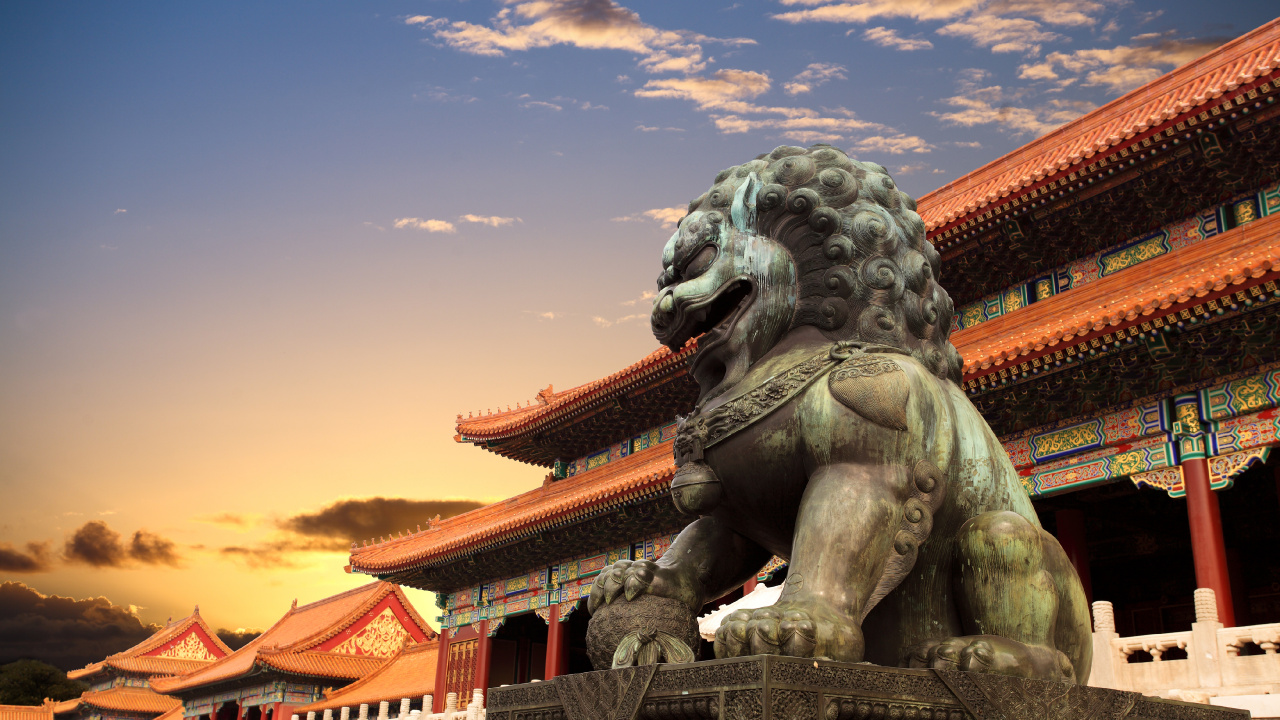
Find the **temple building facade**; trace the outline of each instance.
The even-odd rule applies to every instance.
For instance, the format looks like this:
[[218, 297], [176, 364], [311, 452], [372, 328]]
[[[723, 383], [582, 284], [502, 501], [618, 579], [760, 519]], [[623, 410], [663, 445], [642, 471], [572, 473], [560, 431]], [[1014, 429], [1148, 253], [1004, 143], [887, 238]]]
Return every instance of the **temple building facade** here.
[[153, 679], [152, 688], [171, 697], [177, 715], [188, 720], [288, 720], [298, 707], [321, 700], [325, 688], [340, 688], [377, 671], [406, 646], [433, 640], [437, 635], [419, 615], [398, 586], [384, 582], [374, 582], [304, 606], [294, 605], [278, 622], [242, 648], [181, 676]]
[[153, 681], [196, 671], [230, 655], [231, 651], [201, 617], [197, 607], [190, 616], [169, 623], [141, 643], [83, 668], [68, 673], [68, 678], [87, 683], [90, 688], [78, 698], [57, 703], [52, 707], [57, 720], [152, 720], [179, 709], [181, 704], [177, 699], [155, 692], [150, 685]]
[[[1188, 632], [1194, 623], [1223, 628], [1280, 621], [1280, 505], [1273, 449], [1280, 441], [1280, 24], [1278, 19], [918, 199], [929, 239], [943, 256], [942, 280], [958, 310], [950, 338], [964, 360], [962, 387], [1003, 442], [1047, 530], [1059, 537], [1092, 599], [1108, 602], [1104, 631], [1119, 638]], [[596, 574], [618, 559], [658, 558], [685, 522], [669, 500], [675, 415], [690, 411], [698, 391], [686, 368], [697, 341], [677, 352], [661, 349], [619, 372], [567, 391], [543, 390], [526, 407], [457, 421], [457, 440], [548, 471], [540, 488], [393, 539], [352, 549], [350, 570], [438, 593], [443, 631], [436, 649], [436, 711], [445, 695], [590, 669], [585, 654], [586, 613], [581, 602]], [[1186, 646], [1117, 642], [1122, 664], [1186, 662]], [[1228, 634], [1226, 655], [1275, 657], [1276, 639]], [[758, 581], [776, 583], [786, 576], [785, 562], [777, 557], [759, 571]]]

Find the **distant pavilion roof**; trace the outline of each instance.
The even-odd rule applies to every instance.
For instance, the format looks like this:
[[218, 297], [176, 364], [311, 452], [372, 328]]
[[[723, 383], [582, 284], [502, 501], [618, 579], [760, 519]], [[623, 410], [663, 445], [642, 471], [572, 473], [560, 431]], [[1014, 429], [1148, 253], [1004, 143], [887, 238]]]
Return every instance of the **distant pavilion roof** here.
[[919, 211], [929, 232], [940, 231], [1040, 183], [1046, 182], [1152, 128], [1196, 111], [1223, 95], [1270, 73], [1280, 65], [1280, 17], [1135, 90], [1064, 125], [1006, 155], [918, 199]]
[[358, 706], [362, 704], [375, 705], [383, 701], [393, 702], [405, 698], [420, 698], [424, 695], [433, 694], [439, 650], [439, 640], [407, 645], [380, 668], [348, 686], [335, 690], [326, 691], [324, 699], [313, 703], [295, 708], [293, 712], [303, 716], [312, 711], [320, 713], [327, 709]]
[[81, 680], [113, 670], [152, 676], [178, 675], [193, 671], [230, 654], [231, 650], [217, 636], [200, 615], [198, 606], [189, 617], [169, 623], [139, 644], [80, 669], [67, 672], [67, 678]]
[[[374, 582], [304, 606], [291, 608], [277, 623], [245, 646], [213, 664], [180, 677], [159, 678], [152, 680], [152, 687], [162, 693], [175, 694], [188, 693], [203, 687], [234, 680], [258, 669], [271, 670], [303, 676], [352, 680], [366, 675], [379, 668], [399, 647], [364, 653], [353, 643], [349, 648], [340, 635], [350, 634], [354, 641], [364, 632], [377, 632], [378, 615], [391, 611], [411, 642], [434, 638], [436, 634], [417, 613], [399, 587], [390, 583]], [[375, 611], [385, 603], [385, 608], [376, 614]]]

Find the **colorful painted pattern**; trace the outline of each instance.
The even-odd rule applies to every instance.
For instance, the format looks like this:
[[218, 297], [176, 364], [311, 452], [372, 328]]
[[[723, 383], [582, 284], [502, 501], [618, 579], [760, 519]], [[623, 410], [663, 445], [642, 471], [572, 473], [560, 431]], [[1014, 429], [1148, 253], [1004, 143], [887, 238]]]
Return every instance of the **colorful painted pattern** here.
[[1269, 372], [1228, 382], [1199, 391], [1203, 420], [1219, 420], [1238, 416], [1260, 410], [1273, 408], [1280, 404], [1280, 369]]
[[674, 439], [676, 432], [676, 423], [673, 421], [664, 425], [652, 428], [633, 437], [577, 459], [565, 467], [565, 477], [571, 477], [592, 470], [640, 451]]
[[1084, 257], [1025, 283], [960, 307], [953, 320], [952, 331], [973, 326], [1025, 306], [1030, 298], [1042, 300], [1070, 289], [1084, 285], [1159, 256], [1202, 241], [1224, 231], [1224, 216], [1230, 214], [1233, 227], [1280, 211], [1280, 184], [1273, 184], [1253, 193], [1248, 193], [1142, 236], [1132, 238], [1105, 250]]
[[443, 603], [445, 614], [438, 618], [444, 627], [454, 629], [477, 624], [483, 620], [490, 620], [489, 632], [496, 632], [497, 622], [508, 616], [528, 612], [537, 612], [545, 621], [549, 614], [546, 610], [552, 605], [561, 605], [561, 620], [568, 616], [572, 605], [589, 592], [595, 575], [616, 561], [623, 559], [659, 559], [674, 542], [676, 534], [663, 534], [590, 556], [582, 555], [530, 573], [498, 580], [450, 594]]
[[[1015, 467], [1020, 470], [1035, 467], [1038, 472], [1047, 461], [1075, 455], [1100, 448], [1122, 444], [1141, 438], [1167, 433], [1169, 425], [1165, 403], [1155, 402], [1121, 410], [1071, 426], [1004, 441], [1004, 447]], [[1082, 457], [1069, 461], [1073, 464], [1087, 459]]]
[[1042, 470], [1024, 478], [1024, 484], [1031, 496], [1039, 496], [1061, 492], [1068, 489], [1076, 489], [1103, 482], [1107, 482], [1157, 469], [1175, 465], [1175, 454], [1172, 444], [1166, 441], [1067, 466], [1062, 468]]
[[1209, 434], [1209, 449], [1212, 455], [1220, 455], [1272, 445], [1280, 443], [1280, 410], [1270, 409], [1222, 421], [1216, 422], [1214, 431]]

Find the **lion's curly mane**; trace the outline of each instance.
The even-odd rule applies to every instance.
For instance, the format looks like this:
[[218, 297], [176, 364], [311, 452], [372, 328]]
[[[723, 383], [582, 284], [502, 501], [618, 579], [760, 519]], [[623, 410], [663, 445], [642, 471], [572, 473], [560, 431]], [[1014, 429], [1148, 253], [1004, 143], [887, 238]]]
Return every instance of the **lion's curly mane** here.
[[833, 340], [860, 340], [905, 349], [937, 376], [960, 382], [962, 364], [959, 354], [948, 339], [955, 306], [938, 281], [941, 257], [925, 236], [925, 228], [912, 198], [898, 190], [884, 166], [855, 160], [831, 145], [817, 144], [807, 149], [785, 145], [746, 163], [719, 172], [712, 188], [689, 204], [688, 212], [728, 212], [738, 188], [754, 172], [763, 184], [756, 194], [757, 232], [779, 242], [790, 251], [798, 270], [799, 296], [791, 326], [815, 325]]

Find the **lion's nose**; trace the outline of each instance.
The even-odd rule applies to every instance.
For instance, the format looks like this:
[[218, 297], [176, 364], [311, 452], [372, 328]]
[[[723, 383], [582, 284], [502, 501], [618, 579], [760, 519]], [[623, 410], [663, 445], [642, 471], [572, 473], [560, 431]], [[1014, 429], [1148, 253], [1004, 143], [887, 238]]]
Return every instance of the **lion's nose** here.
[[664, 291], [654, 303], [651, 319], [651, 324], [655, 330], [666, 328], [674, 319], [674, 313], [675, 311], [673, 298], [669, 291]]

